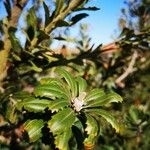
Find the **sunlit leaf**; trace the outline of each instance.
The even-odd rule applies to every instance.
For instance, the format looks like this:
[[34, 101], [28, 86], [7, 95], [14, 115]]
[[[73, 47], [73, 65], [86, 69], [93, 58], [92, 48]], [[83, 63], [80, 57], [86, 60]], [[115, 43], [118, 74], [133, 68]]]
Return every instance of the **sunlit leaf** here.
[[52, 112], [52, 113], [56, 111], [57, 112], [61, 109], [62, 109], [67, 106], [69, 105], [69, 104], [68, 100], [62, 99], [58, 99], [56, 100], [51, 102], [49, 106], [49, 110], [53, 111]]
[[25, 131], [28, 133], [29, 139], [30, 142], [34, 142], [38, 140], [42, 135], [42, 131], [41, 130], [44, 126], [44, 121], [40, 119], [40, 120], [35, 119], [33, 120], [27, 120], [24, 124], [23, 126]]
[[88, 101], [85, 107], [87, 108], [88, 107], [97, 107], [109, 104], [110, 103], [115, 102], [119, 103], [117, 102], [122, 102], [123, 100], [121, 96], [116, 93], [112, 92], [108, 94], [106, 94], [101, 96], [96, 99], [91, 100], [93, 101]]
[[86, 118], [87, 118], [85, 131], [86, 131], [88, 136], [87, 137], [86, 139], [85, 137], [84, 144], [87, 145], [94, 145], [97, 139], [97, 138], [99, 131], [99, 127], [98, 122], [94, 119], [96, 118], [92, 118], [94, 117], [89, 115], [89, 114], [86, 114]]
[[28, 110], [30, 112], [42, 112], [48, 107], [51, 102], [48, 100], [41, 99], [35, 98], [27, 98], [22, 101], [17, 103], [16, 105], [17, 109], [21, 111], [24, 107], [25, 110]]
[[62, 132], [66, 129], [72, 128], [71, 127], [75, 121], [75, 114], [73, 110], [69, 108], [65, 108], [67, 109], [63, 109], [63, 110], [58, 112], [57, 114], [53, 115], [52, 119], [48, 121], [48, 126], [50, 129], [50, 130], [54, 135], [64, 133]]
[[101, 89], [94, 89], [90, 91], [87, 95], [84, 100], [85, 102], [89, 102], [94, 100], [100, 98], [105, 95], [105, 92]]
[[63, 150], [70, 150], [69, 145], [70, 144], [68, 144], [70, 139], [72, 135], [72, 132], [70, 128], [66, 129], [62, 132], [64, 133], [58, 134], [55, 138], [55, 144], [58, 149]]
[[72, 92], [72, 96], [75, 97], [77, 96], [77, 85], [75, 80], [72, 75], [65, 70], [60, 68], [56, 68], [56, 72], [60, 74], [58, 75], [61, 75], [64, 79], [65, 77], [65, 79], [69, 86]]
[[61, 86], [51, 83], [52, 84], [46, 84], [37, 86], [34, 91], [34, 93], [36, 96], [45, 97], [52, 98], [52, 99], [56, 97], [59, 98], [61, 98], [68, 99], [68, 95], [67, 94]]
[[116, 132], [119, 132], [120, 128], [120, 127], [117, 121], [111, 114], [111, 113], [102, 109], [87, 109], [86, 112], [91, 113], [89, 114], [96, 116], [94, 115], [99, 116], [100, 116], [104, 118], [104, 120], [105, 118], [107, 122], [111, 124], [114, 129], [115, 127]]
[[87, 84], [86, 80], [85, 80], [82, 78], [81, 77], [77, 77], [76, 80], [78, 84], [78, 94], [82, 93], [80, 92], [85, 92], [87, 87]]

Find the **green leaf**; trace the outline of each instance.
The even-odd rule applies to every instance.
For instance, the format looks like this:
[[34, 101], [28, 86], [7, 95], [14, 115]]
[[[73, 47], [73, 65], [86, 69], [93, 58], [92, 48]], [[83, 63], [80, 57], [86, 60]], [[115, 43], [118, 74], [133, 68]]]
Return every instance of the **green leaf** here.
[[70, 108], [65, 108], [67, 109], [62, 109], [64, 110], [60, 111], [53, 116], [51, 120], [48, 121], [48, 127], [49, 127], [51, 132], [55, 135], [57, 135], [63, 133], [64, 130], [67, 129], [71, 128], [71, 127], [75, 121], [75, 115], [74, 111]]
[[51, 102], [49, 106], [49, 110], [53, 111], [52, 112], [52, 113], [56, 111], [57, 112], [61, 109], [62, 109], [67, 106], [69, 105], [69, 104], [68, 100], [62, 99], [58, 99], [56, 100]]
[[59, 20], [56, 25], [58, 27], [66, 27], [71, 25], [71, 24], [63, 20]]
[[87, 83], [86, 80], [82, 79], [84, 78], [78, 77], [77, 76], [76, 80], [78, 84], [78, 96], [81, 92], [85, 92], [87, 87]]
[[101, 96], [96, 99], [91, 100], [93, 101], [88, 101], [85, 107], [85, 108], [92, 107], [97, 107], [106, 105], [113, 102], [118, 102], [116, 103], [120, 102], [124, 101], [123, 100], [121, 96], [116, 93], [112, 92], [111, 93], [104, 95]]
[[97, 137], [99, 132], [99, 128], [98, 123], [93, 116], [92, 116], [88, 114], [86, 114], [86, 118], [87, 118], [85, 131], [87, 132], [88, 136], [89, 137], [85, 138], [84, 143], [86, 145], [94, 145], [97, 139]]
[[105, 92], [101, 89], [94, 89], [90, 91], [85, 98], [84, 101], [85, 102], [89, 103], [89, 102], [94, 100], [100, 98], [105, 95]]
[[85, 111], [94, 116], [100, 116], [104, 118], [104, 120], [105, 118], [107, 122], [111, 124], [114, 129], [115, 127], [116, 132], [119, 132], [120, 131], [120, 127], [117, 121], [111, 114], [111, 113], [106, 111], [102, 109], [88, 109]]
[[17, 117], [16, 109], [13, 103], [11, 102], [10, 101], [7, 105], [6, 112], [6, 116], [5, 116], [12, 124], [16, 124], [18, 120], [18, 115]]
[[38, 140], [42, 135], [42, 131], [41, 130], [44, 126], [44, 121], [40, 119], [40, 120], [35, 119], [33, 120], [28, 120], [24, 123], [23, 127], [24, 125], [24, 130], [27, 131], [29, 137], [29, 141], [32, 142], [34, 142]]
[[100, 10], [100, 8], [94, 7], [89, 7], [85, 8], [80, 8], [75, 11], [95, 11]]
[[17, 109], [21, 111], [23, 108], [28, 111], [31, 112], [44, 112], [44, 110], [48, 107], [51, 102], [52, 101], [42, 99], [34, 98], [27, 98], [22, 101], [17, 103], [16, 105]]
[[72, 132], [70, 128], [66, 129], [63, 131], [64, 132], [60, 134], [55, 137], [55, 142], [54, 142], [57, 148], [61, 150], [70, 150], [70, 149], [68, 144], [70, 139], [72, 135]]
[[29, 11], [28, 10], [27, 20], [28, 26], [30, 26], [34, 28], [35, 29], [36, 29], [37, 23], [37, 18], [34, 7], [31, 7]]
[[32, 66], [31, 65], [32, 70], [34, 70], [36, 72], [42, 72], [42, 68], [39, 67], [31, 61], [30, 62]]
[[60, 74], [64, 79], [65, 77], [65, 79], [69, 86], [72, 92], [72, 94], [73, 98], [77, 96], [77, 85], [75, 80], [72, 75], [65, 70], [61, 68], [56, 68], [56, 72]]
[[52, 99], [57, 98], [61, 98], [68, 99], [68, 93], [66, 93], [64, 89], [58, 85], [52, 83], [50, 84], [46, 84], [37, 86], [34, 91], [34, 94], [37, 96], [43, 97], [47, 97]]
[[64, 0], [56, 0], [56, 5], [55, 12], [55, 16], [57, 16], [59, 14], [62, 9], [64, 5]]
[[50, 18], [50, 12], [48, 7], [44, 1], [43, 0], [43, 5], [45, 13], [45, 27], [49, 24]]
[[82, 14], [77, 14], [77, 15], [71, 18], [71, 23], [72, 21], [71, 25], [74, 25], [75, 24], [84, 18], [86, 18], [88, 15], [89, 17], [89, 15], [85, 13], [80, 13]]

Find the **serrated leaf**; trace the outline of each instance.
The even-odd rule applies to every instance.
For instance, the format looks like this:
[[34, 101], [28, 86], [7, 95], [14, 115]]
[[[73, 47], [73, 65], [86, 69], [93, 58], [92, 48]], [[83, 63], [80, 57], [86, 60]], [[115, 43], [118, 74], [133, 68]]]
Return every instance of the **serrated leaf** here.
[[87, 13], [81, 13], [79, 14], [78, 14], [75, 16], [71, 18], [71, 23], [72, 21], [71, 25], [74, 25], [75, 24], [84, 18], [85, 18], [90, 15], [86, 14]]
[[13, 95], [13, 99], [14, 98], [18, 100], [22, 100], [26, 98], [30, 98], [31, 96], [28, 92], [22, 91], [18, 92], [17, 92]]
[[90, 114], [95, 116], [99, 116], [103, 117], [106, 121], [112, 125], [112, 127], [117, 131], [115, 132], [119, 132], [120, 128], [120, 127], [117, 121], [111, 114], [111, 113], [106, 111], [102, 109], [87, 109], [86, 112], [90, 113]]
[[42, 99], [34, 98], [27, 98], [22, 101], [17, 103], [16, 105], [17, 109], [21, 111], [23, 108], [28, 111], [31, 112], [44, 112], [44, 110], [48, 107], [51, 102], [52, 101]]
[[42, 135], [42, 131], [41, 130], [44, 126], [44, 121], [40, 119], [40, 120], [35, 119], [33, 120], [27, 120], [24, 124], [23, 126], [25, 131], [28, 133], [29, 139], [30, 142], [34, 142], [38, 140]]
[[48, 109], [52, 111], [52, 113], [56, 111], [57, 112], [61, 109], [62, 109], [67, 106], [69, 106], [69, 104], [68, 100], [62, 99], [58, 99], [56, 100], [51, 102], [48, 108], [50, 108]]
[[61, 98], [68, 99], [68, 95], [67, 94], [64, 90], [63, 88], [58, 85], [52, 83], [50, 84], [46, 84], [37, 86], [34, 91], [34, 93], [36, 96], [43, 97], [47, 97], [52, 99], [57, 98]]
[[94, 117], [89, 115], [89, 114], [86, 114], [86, 118], [87, 118], [85, 131], [86, 131], [88, 135], [86, 139], [85, 137], [84, 144], [85, 145], [94, 145], [96, 141], [99, 131], [99, 129], [98, 122], [94, 119], [96, 118], [92, 118]]
[[57, 148], [61, 150], [70, 150], [69, 145], [70, 144], [68, 144], [70, 139], [72, 135], [72, 132], [70, 128], [66, 129], [63, 131], [64, 132], [60, 134], [55, 137], [55, 142], [54, 142]]
[[67, 93], [68, 97], [71, 97], [71, 94], [67, 86], [66, 85], [61, 79], [57, 78], [42, 78], [40, 81], [41, 85], [48, 84], [51, 86], [51, 84], [55, 84], [60, 87], [61, 87], [63, 91]]
[[66, 108], [64, 109], [61, 111], [60, 111], [53, 116], [51, 120], [48, 121], [48, 127], [49, 127], [51, 132], [55, 135], [57, 135], [63, 133], [64, 129], [68, 129], [71, 128], [71, 127], [75, 121], [75, 115], [74, 111], [70, 108]]
[[90, 91], [87, 95], [84, 100], [84, 102], [89, 103], [89, 102], [99, 98], [103, 96], [104, 94], [105, 96], [105, 92], [101, 89], [94, 89]]
[[88, 101], [85, 107], [84, 108], [92, 107], [96, 107], [103, 106], [109, 104], [113, 102], [118, 102], [116, 103], [120, 102], [124, 101], [123, 100], [121, 96], [116, 93], [112, 92], [111, 93], [104, 95], [101, 96], [94, 100], [94, 98], [92, 101]]
[[64, 79], [65, 77], [65, 79], [69, 86], [72, 92], [72, 94], [73, 98], [77, 96], [77, 85], [75, 80], [72, 75], [65, 70], [61, 68], [56, 68], [56, 72], [60, 74]]
[[78, 96], [81, 92], [85, 92], [87, 87], [87, 83], [86, 80], [82, 79], [84, 78], [78, 77], [77, 76], [76, 80], [78, 84]]

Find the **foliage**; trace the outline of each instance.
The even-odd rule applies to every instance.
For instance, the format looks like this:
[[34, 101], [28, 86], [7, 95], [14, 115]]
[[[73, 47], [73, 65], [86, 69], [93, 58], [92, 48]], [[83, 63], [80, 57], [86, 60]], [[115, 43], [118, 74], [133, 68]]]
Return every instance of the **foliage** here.
[[[104, 46], [101, 44], [95, 49], [91, 45], [86, 24], [80, 24], [80, 37], [75, 38], [64, 36], [61, 32], [57, 33], [59, 28], [69, 30], [76, 23], [88, 16], [87, 11], [95, 11], [100, 9], [93, 7], [87, 7], [88, 0], [76, 0], [34, 1], [30, 8], [26, 8], [28, 0], [13, 1], [7, 0], [1, 3], [4, 4], [7, 14], [0, 22], [0, 99], [1, 103], [0, 108], [0, 149], [48, 149], [73, 150], [90, 149], [119, 150], [126, 149], [130, 150], [142, 148], [143, 149], [149, 149], [149, 128], [150, 122], [149, 101], [149, 92], [150, 88], [149, 84], [150, 56], [149, 49], [150, 41], [149, 34], [150, 30], [149, 25], [150, 18], [149, 11], [149, 0], [126, 1], [127, 8], [122, 10], [122, 16], [119, 22], [121, 33], [116, 42]], [[68, 54], [68, 52], [62, 53], [65, 48], [59, 53], [50, 48], [54, 40], [62, 40], [75, 43], [77, 52]], [[17, 24], [20, 15], [24, 17], [24, 26]], [[18, 30], [24, 38], [25, 42], [24, 45], [17, 35]], [[125, 99], [125, 103], [121, 106], [122, 98]], [[39, 13], [43, 10], [42, 15]], [[115, 129], [114, 131], [111, 126]]]

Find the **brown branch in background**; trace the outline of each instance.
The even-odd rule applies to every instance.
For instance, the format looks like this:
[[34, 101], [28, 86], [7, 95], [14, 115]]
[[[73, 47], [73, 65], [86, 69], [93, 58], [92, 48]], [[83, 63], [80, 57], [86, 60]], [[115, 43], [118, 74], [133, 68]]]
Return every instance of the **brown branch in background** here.
[[[8, 30], [10, 26], [16, 27], [18, 22], [18, 20], [22, 11], [23, 8], [27, 2], [27, 0], [14, 0], [14, 5], [11, 12], [11, 17], [9, 21], [8, 23], [7, 21], [7, 26], [4, 26], [4, 35], [3, 39], [4, 43], [4, 46], [2, 50], [0, 50], [0, 87], [2, 87], [2, 83], [4, 79], [7, 75], [7, 73], [8, 65], [7, 67], [9, 54], [11, 47], [11, 43], [9, 37], [9, 32]], [[1, 89], [3, 88], [0, 88], [0, 91], [2, 91]]]
[[137, 51], [134, 51], [133, 56], [132, 54], [131, 60], [128, 67], [124, 73], [116, 79], [115, 83], [120, 86], [122, 86], [120, 87], [124, 86], [122, 83], [123, 80], [130, 74], [135, 71], [134, 66], [135, 63], [138, 56], [138, 55]]

